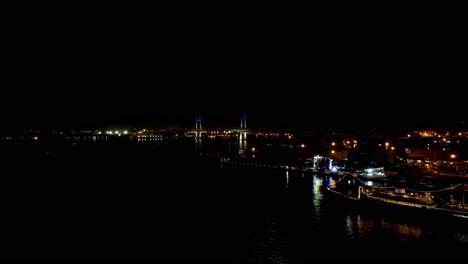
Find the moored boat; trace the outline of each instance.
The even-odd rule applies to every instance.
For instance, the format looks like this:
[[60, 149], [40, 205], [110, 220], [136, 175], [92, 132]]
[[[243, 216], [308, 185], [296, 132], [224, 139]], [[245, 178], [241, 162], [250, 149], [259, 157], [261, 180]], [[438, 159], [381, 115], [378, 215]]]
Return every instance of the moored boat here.
[[[468, 219], [468, 204], [465, 203], [465, 191], [468, 191], [468, 186], [463, 183], [444, 188], [415, 190], [406, 186], [376, 186], [363, 184], [354, 186], [354, 188], [340, 186], [344, 176], [333, 185], [326, 186], [326, 190], [334, 197], [337, 197], [343, 201], [350, 202], [356, 206], [367, 208], [380, 209], [400, 214], [405, 213], [420, 213], [441, 216], [447, 216]], [[352, 174], [348, 174], [345, 177], [356, 177]]]

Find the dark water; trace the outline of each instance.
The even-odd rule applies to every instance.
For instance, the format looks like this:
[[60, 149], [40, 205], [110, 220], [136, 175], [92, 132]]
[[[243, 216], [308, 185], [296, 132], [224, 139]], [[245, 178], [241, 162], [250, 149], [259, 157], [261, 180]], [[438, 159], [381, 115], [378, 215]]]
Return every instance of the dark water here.
[[410, 259], [419, 260], [468, 260], [468, 222], [422, 218], [418, 215], [392, 213], [369, 209], [355, 208], [331, 198], [322, 188], [328, 179], [314, 174], [273, 169], [244, 167], [223, 167], [211, 160], [201, 160], [192, 142], [173, 141], [137, 142], [120, 141], [93, 143], [82, 142], [68, 142], [1, 143], [1, 216], [0, 255], [2, 259], [113, 260], [165, 260], [187, 262], [270, 263], [293, 263], [336, 260], [350, 261], [355, 259], [373, 261]]

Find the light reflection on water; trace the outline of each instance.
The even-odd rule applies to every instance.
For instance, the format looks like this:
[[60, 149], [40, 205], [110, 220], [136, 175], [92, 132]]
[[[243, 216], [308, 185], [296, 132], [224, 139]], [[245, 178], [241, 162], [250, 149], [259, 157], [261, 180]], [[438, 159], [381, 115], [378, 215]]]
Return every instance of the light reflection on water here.
[[260, 226], [255, 237], [255, 247], [254, 252], [249, 259], [249, 263], [274, 263], [281, 264], [288, 263], [287, 258], [286, 241], [278, 222], [277, 218], [269, 216], [265, 218], [265, 220]]
[[407, 241], [421, 239], [422, 235], [422, 228], [418, 226], [412, 226], [408, 224], [402, 223], [397, 223], [381, 218], [364, 218], [357, 214], [354, 220], [356, 224], [354, 225], [357, 229], [353, 230], [353, 235], [355, 232], [360, 239], [369, 239], [375, 236], [376, 233], [379, 233], [382, 237], [387, 236], [392, 237], [396, 236], [399, 241]]
[[313, 179], [313, 192], [312, 190], [313, 196], [313, 208], [315, 215], [316, 220], [320, 220], [321, 210], [321, 205], [323, 197], [322, 194], [321, 190], [323, 187], [323, 179], [320, 177], [314, 174]]
[[345, 225], [348, 237], [352, 239], [354, 239], [354, 234], [355, 232], [353, 227], [353, 223], [354, 223], [350, 216], [348, 214], [345, 219]]
[[463, 243], [468, 243], [468, 235], [467, 233], [455, 232], [453, 236], [455, 240]]

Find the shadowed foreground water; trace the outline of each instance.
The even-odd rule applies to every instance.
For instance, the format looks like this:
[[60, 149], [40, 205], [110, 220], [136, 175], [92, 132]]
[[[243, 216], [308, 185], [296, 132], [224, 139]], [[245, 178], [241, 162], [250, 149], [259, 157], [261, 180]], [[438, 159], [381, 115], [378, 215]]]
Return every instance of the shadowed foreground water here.
[[422, 219], [417, 215], [403, 215], [396, 212], [385, 212], [371, 208], [365, 210], [352, 207], [330, 198], [323, 188], [327, 178], [309, 173], [260, 168], [222, 168], [217, 162], [203, 161], [185, 143], [131, 144], [123, 141], [110, 144], [2, 144], [2, 161], [1, 200], [2, 204], [1, 259], [42, 259], [75, 260], [100, 259], [155, 260], [245, 263], [294, 263], [333, 260], [369, 260], [373, 261], [410, 259], [419, 260], [468, 260], [468, 222], [433, 219]]

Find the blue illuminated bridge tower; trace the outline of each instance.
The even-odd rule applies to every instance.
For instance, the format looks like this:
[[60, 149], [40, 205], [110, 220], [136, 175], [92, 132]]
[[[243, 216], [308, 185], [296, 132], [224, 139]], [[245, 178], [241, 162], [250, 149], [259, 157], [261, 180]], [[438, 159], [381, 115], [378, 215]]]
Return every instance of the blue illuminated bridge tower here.
[[240, 122], [241, 121], [239, 133], [239, 139], [242, 140], [246, 140], [247, 138], [247, 132], [246, 117], [246, 113], [242, 113]]
[[195, 137], [197, 138], [201, 138], [202, 134], [201, 116], [202, 115], [196, 115], [195, 120], [196, 118], [195, 133]]

